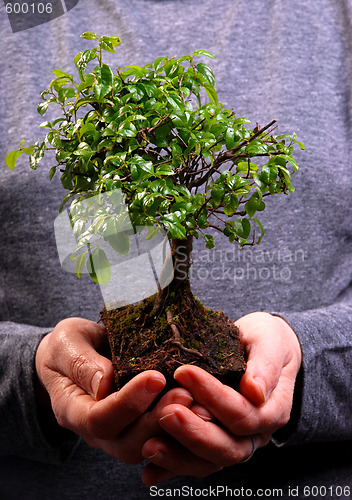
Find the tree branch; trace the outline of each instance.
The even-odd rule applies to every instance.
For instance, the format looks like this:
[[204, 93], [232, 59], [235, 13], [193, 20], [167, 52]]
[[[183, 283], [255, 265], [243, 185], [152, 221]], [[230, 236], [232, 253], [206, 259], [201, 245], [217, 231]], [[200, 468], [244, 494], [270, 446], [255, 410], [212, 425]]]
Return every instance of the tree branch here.
[[205, 175], [199, 178], [192, 181], [188, 187], [190, 190], [195, 187], [197, 187], [205, 183], [218, 168], [222, 164], [233, 159], [234, 159], [235, 153], [241, 149], [246, 146], [257, 137], [264, 132], [274, 124], [277, 120], [272, 120], [271, 122], [262, 128], [257, 131], [247, 140], [242, 141], [239, 145], [232, 149], [228, 150], [221, 154], [215, 159], [213, 165]]

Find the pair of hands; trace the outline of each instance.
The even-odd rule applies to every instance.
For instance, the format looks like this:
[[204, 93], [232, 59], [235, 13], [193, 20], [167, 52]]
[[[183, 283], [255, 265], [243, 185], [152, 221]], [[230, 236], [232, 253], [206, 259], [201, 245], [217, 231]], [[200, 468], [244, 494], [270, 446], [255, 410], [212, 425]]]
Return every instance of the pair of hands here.
[[59, 425], [80, 435], [90, 446], [101, 449], [111, 456], [128, 463], [138, 463], [145, 459], [149, 460], [143, 471], [143, 481], [149, 486], [178, 475], [189, 475], [204, 477], [223, 468], [243, 461], [251, 454], [254, 440], [255, 448], [266, 446], [273, 433], [287, 423], [290, 417], [295, 380], [301, 365], [301, 349], [296, 335], [284, 320], [266, 313], [256, 312], [243, 317], [236, 322], [247, 357], [247, 369], [241, 380], [239, 392], [223, 384], [202, 369], [191, 365], [184, 365], [176, 370], [174, 376], [180, 387], [168, 391], [151, 411], [147, 409], [166, 385], [164, 376], [156, 371], [147, 371], [135, 377], [118, 392], [113, 392], [113, 368], [110, 361], [98, 353], [106, 338], [105, 329], [99, 324], [79, 318], [64, 319], [41, 342], [36, 353], [36, 368], [40, 384], [39, 398], [43, 404], [51, 405]]

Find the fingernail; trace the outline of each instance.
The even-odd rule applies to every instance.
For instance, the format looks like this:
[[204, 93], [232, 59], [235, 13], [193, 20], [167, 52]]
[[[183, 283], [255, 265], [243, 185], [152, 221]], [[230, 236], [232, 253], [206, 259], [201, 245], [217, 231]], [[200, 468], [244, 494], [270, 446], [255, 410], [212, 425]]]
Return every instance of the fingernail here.
[[194, 400], [194, 399], [191, 395], [185, 394], [176, 394], [176, 395], [173, 402], [175, 404], [179, 404], [189, 407], [193, 404]]
[[174, 379], [182, 385], [187, 386], [191, 385], [191, 379], [187, 372], [181, 371], [183, 370], [179, 370], [174, 373]]
[[162, 379], [156, 378], [152, 378], [147, 381], [146, 388], [147, 392], [153, 395], [160, 393], [160, 391], [164, 388], [165, 384], [165, 383]]
[[210, 421], [213, 419], [213, 415], [205, 408], [196, 406], [197, 407], [192, 408], [192, 411], [199, 417], [203, 420], [206, 421]]
[[259, 377], [255, 377], [254, 379], [256, 383], [256, 384], [260, 391], [263, 399], [263, 404], [265, 403], [267, 398], [266, 397], [266, 393], [265, 382]]
[[174, 425], [179, 423], [178, 417], [177, 416], [175, 412], [170, 412], [172, 413], [169, 413], [160, 418], [159, 421], [162, 425], [162, 423], [170, 424]]
[[92, 391], [94, 399], [97, 400], [98, 393], [103, 376], [103, 374], [101, 371], [97, 371], [94, 375], [91, 382]]
[[144, 458], [151, 461], [158, 459], [159, 462], [162, 458], [162, 453], [159, 451], [158, 451], [153, 454], [154, 455], [149, 456], [145, 456]]

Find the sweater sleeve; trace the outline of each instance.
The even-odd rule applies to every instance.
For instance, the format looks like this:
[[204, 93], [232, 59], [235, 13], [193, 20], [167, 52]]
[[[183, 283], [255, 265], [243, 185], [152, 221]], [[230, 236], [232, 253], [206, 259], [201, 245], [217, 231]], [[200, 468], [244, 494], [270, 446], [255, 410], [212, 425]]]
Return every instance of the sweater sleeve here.
[[39, 408], [35, 395], [35, 354], [40, 341], [48, 331], [47, 329], [10, 322], [0, 322], [0, 437], [0, 456], [14, 455], [55, 464], [60, 463], [72, 453], [78, 443], [78, 436], [62, 428], [58, 425], [51, 409], [46, 410]]
[[341, 301], [333, 305], [323, 308], [298, 313], [279, 313], [287, 321], [296, 333], [301, 344], [303, 356], [301, 372], [298, 377], [295, 392], [292, 417], [287, 427], [275, 434], [273, 438], [274, 443], [280, 446], [288, 444], [300, 444], [305, 442], [347, 440], [352, 440], [352, 306], [351, 301]]

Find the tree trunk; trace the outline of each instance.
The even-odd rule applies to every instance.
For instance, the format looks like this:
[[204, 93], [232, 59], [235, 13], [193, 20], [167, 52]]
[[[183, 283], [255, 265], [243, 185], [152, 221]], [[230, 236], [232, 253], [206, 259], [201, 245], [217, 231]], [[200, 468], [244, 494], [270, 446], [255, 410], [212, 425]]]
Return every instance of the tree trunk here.
[[187, 239], [176, 239], [170, 240], [171, 250], [171, 254], [173, 261], [173, 267], [174, 277], [170, 284], [165, 288], [159, 291], [155, 299], [154, 305], [150, 316], [155, 316], [162, 308], [167, 297], [169, 297], [171, 293], [176, 293], [180, 287], [190, 287], [189, 274], [189, 270], [192, 262], [191, 258], [191, 254], [193, 246], [193, 236], [188, 236]]
[[193, 236], [188, 236], [188, 239], [176, 239], [170, 241], [171, 247], [171, 251], [173, 260], [174, 272], [174, 277], [172, 281], [169, 286], [169, 291], [176, 291], [180, 286], [185, 284], [189, 284], [189, 270], [192, 262], [191, 259], [191, 254], [193, 246]]

